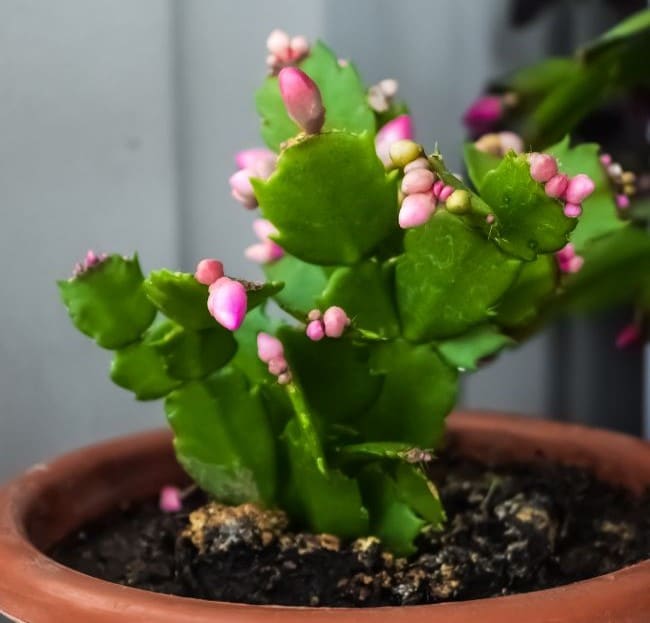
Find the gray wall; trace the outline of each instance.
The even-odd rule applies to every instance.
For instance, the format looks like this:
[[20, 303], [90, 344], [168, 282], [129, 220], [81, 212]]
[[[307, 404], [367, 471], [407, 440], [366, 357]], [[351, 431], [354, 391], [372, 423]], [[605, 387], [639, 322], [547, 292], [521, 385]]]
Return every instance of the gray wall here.
[[[355, 58], [369, 81], [396, 76], [413, 108], [420, 139], [431, 146], [435, 140], [456, 164], [462, 131], [457, 117], [489, 76], [540, 57], [557, 29], [558, 15], [550, 16], [523, 33], [511, 34], [504, 26], [507, 0], [411, 0], [398, 3], [381, 0], [255, 0], [226, 1], [104, 0], [0, 0], [0, 265], [0, 479], [40, 459], [96, 439], [164, 423], [160, 404], [135, 404], [127, 393], [112, 386], [106, 377], [109, 357], [72, 329], [53, 285], [89, 247], [126, 253], [138, 249], [145, 269], [163, 266], [190, 269], [202, 255], [222, 256], [232, 273], [253, 277], [257, 270], [243, 261], [242, 248], [253, 240], [248, 228], [252, 217], [230, 199], [226, 180], [233, 167], [232, 154], [239, 148], [259, 143], [252, 93], [264, 73], [264, 37], [274, 26], [325, 38], [345, 57]], [[467, 404], [549, 414], [555, 406], [549, 391], [554, 340], [541, 337], [468, 381], [465, 396]]]

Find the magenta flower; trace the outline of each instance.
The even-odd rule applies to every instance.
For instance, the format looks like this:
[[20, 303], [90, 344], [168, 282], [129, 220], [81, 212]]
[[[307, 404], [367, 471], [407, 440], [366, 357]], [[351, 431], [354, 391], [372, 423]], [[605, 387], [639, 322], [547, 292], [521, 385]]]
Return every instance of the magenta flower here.
[[385, 124], [378, 132], [375, 139], [375, 146], [377, 154], [380, 159], [386, 167], [390, 167], [392, 163], [390, 156], [390, 148], [392, 144], [400, 140], [412, 140], [414, 137], [414, 132], [412, 119], [410, 115], [401, 115]]
[[323, 105], [320, 91], [315, 83], [306, 73], [295, 67], [285, 67], [280, 72], [278, 76], [280, 91], [289, 117], [307, 134], [318, 134], [322, 128], [325, 120], [325, 109]]
[[195, 277], [198, 282], [205, 285], [211, 285], [219, 279], [224, 276], [223, 263], [215, 259], [202, 259], [197, 265], [195, 273]]
[[220, 324], [230, 331], [234, 331], [240, 327], [245, 317], [247, 309], [247, 295], [246, 290], [240, 282], [226, 277], [222, 277], [211, 285], [207, 304], [209, 312], [215, 319]]
[[253, 229], [260, 242], [250, 246], [245, 250], [246, 257], [252, 261], [262, 264], [267, 264], [276, 261], [284, 256], [284, 250], [276, 242], [271, 239], [271, 236], [277, 236], [279, 232], [268, 220], [262, 219], [256, 219], [253, 223]]
[[500, 96], [486, 95], [479, 98], [473, 102], [463, 115], [463, 121], [467, 128], [473, 133], [480, 134], [490, 130], [502, 117], [504, 112], [503, 101]]

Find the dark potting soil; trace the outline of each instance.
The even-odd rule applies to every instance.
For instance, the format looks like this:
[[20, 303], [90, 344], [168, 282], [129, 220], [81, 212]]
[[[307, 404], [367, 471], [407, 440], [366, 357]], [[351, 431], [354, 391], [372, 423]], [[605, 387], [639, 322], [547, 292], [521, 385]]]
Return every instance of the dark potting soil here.
[[444, 532], [424, 531], [419, 540], [417, 553], [408, 559], [396, 558], [371, 537], [347, 543], [331, 536], [288, 532], [285, 515], [276, 511], [261, 511], [250, 504], [234, 508], [208, 503], [197, 495], [186, 502], [187, 510], [176, 514], [163, 514], [154, 502], [131, 505], [75, 533], [51, 552], [56, 560], [83, 573], [129, 586], [175, 595], [234, 602], [321, 606], [357, 606], [410, 605], [462, 600], [538, 590], [604, 574], [650, 557], [650, 492], [638, 500], [579, 469], [545, 464], [490, 467], [448, 456], [436, 462], [434, 472], [449, 517]]

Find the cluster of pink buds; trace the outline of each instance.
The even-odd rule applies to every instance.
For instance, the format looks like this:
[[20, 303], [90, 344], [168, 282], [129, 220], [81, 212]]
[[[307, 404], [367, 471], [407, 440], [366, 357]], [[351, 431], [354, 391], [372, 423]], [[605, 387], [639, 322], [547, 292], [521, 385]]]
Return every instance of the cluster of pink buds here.
[[448, 211], [457, 214], [464, 214], [472, 208], [469, 193], [461, 189], [456, 189], [437, 178], [436, 174], [431, 170], [429, 162], [423, 155], [422, 147], [412, 141], [402, 140], [392, 144], [389, 153], [392, 163], [397, 166], [403, 167], [405, 173], [400, 187], [401, 205], [398, 219], [400, 227], [405, 229], [419, 226], [427, 222], [436, 210], [438, 203], [445, 203]]
[[85, 258], [80, 262], [76, 263], [73, 269], [73, 278], [79, 276], [107, 259], [108, 255], [104, 253], [97, 255], [93, 250], [89, 250], [86, 254]]
[[577, 273], [582, 267], [584, 262], [584, 258], [576, 253], [573, 244], [569, 243], [555, 254], [557, 264], [560, 271], [564, 273]]
[[275, 242], [270, 237], [278, 234], [278, 230], [273, 226], [271, 222], [265, 219], [256, 219], [253, 223], [253, 229], [260, 242], [250, 246], [245, 251], [245, 256], [251, 261], [262, 264], [268, 264], [281, 259], [284, 255], [284, 250]]
[[216, 259], [203, 259], [198, 263], [195, 273], [195, 277], [198, 282], [208, 286], [209, 292], [207, 303], [208, 311], [215, 319], [220, 324], [230, 331], [234, 331], [240, 327], [246, 315], [248, 301], [246, 289], [241, 282], [224, 276], [223, 264]]
[[504, 116], [506, 110], [511, 107], [517, 105], [517, 97], [513, 92], [500, 95], [488, 95], [482, 96], [473, 102], [463, 115], [463, 122], [471, 133], [475, 135], [481, 135], [493, 128]]
[[492, 154], [499, 157], [505, 156], [509, 151], [513, 151], [518, 154], [524, 152], [524, 144], [522, 138], [516, 133], [508, 131], [484, 134], [474, 144], [477, 149], [484, 152]]
[[290, 370], [284, 352], [284, 347], [281, 341], [275, 337], [261, 331], [257, 336], [257, 345], [258, 355], [261, 361], [267, 364], [269, 373], [277, 377], [278, 383], [285, 385], [291, 382], [292, 379]]
[[313, 341], [319, 341], [325, 337], [334, 338], [340, 338], [343, 334], [345, 330], [351, 323], [350, 319], [342, 308], [337, 306], [331, 306], [325, 312], [321, 314], [320, 310], [316, 309], [311, 310], [308, 315], [308, 323], [306, 327], [306, 336]]
[[634, 195], [636, 191], [636, 175], [630, 171], [624, 171], [621, 165], [617, 162], [615, 162], [610, 154], [605, 153], [600, 156], [600, 161], [606, 171], [610, 181], [616, 190], [616, 204], [619, 209], [626, 210], [630, 204], [630, 197]]
[[400, 115], [387, 123], [380, 129], [375, 138], [375, 147], [377, 155], [387, 169], [394, 165], [390, 155], [390, 149], [393, 143], [404, 140], [412, 140], [414, 137], [414, 132], [412, 119], [410, 115]]
[[369, 105], [376, 113], [383, 113], [389, 110], [397, 93], [399, 86], [398, 82], [393, 79], [385, 79], [369, 88], [367, 99]]
[[296, 65], [310, 54], [310, 46], [308, 40], [303, 36], [298, 36], [290, 37], [284, 30], [276, 29], [272, 31], [267, 39], [267, 48], [269, 53], [266, 62], [272, 75], [277, 75], [283, 67]]
[[319, 134], [325, 122], [325, 110], [320, 91], [317, 85], [306, 73], [295, 67], [285, 67], [280, 71], [278, 78], [280, 91], [288, 116], [307, 134]]
[[564, 201], [564, 215], [570, 218], [578, 218], [582, 212], [582, 202], [595, 190], [595, 185], [592, 179], [586, 174], [579, 174], [572, 178], [558, 172], [557, 160], [549, 154], [537, 153], [532, 153], [528, 156], [531, 176], [536, 182], [543, 183], [547, 196]]
[[229, 180], [232, 196], [244, 206], [249, 209], [255, 208], [258, 204], [250, 179], [257, 178], [264, 180], [268, 178], [276, 168], [277, 158], [276, 154], [265, 148], [252, 148], [240, 151], [236, 154], [235, 161], [239, 170], [231, 176]]

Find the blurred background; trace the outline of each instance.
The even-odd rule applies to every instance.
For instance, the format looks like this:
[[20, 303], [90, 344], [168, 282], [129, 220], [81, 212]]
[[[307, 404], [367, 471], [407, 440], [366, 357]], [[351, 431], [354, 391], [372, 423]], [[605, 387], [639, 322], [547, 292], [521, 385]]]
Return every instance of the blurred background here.
[[[221, 257], [232, 275], [255, 278], [258, 270], [243, 259], [243, 248], [254, 241], [249, 225], [253, 217], [230, 198], [228, 185], [235, 150], [259, 144], [253, 94], [265, 74], [265, 38], [274, 27], [325, 40], [343, 57], [355, 60], [368, 85], [387, 77], [399, 79], [401, 95], [411, 104], [419, 140], [431, 149], [436, 141], [452, 166], [460, 168], [459, 153], [464, 134], [459, 117], [490, 78], [550, 54], [566, 54], [645, 2], [468, 0], [190, 0], [57, 0], [0, 0], [0, 363], [0, 480], [41, 459], [89, 442], [135, 430], [165, 425], [161, 403], [135, 404], [128, 393], [112, 385], [106, 376], [110, 359], [70, 325], [54, 283], [70, 274], [73, 264], [88, 249], [140, 254], [144, 271], [163, 266], [190, 271], [202, 256]], [[564, 321], [466, 381], [462, 404], [580, 421], [641, 434], [650, 409], [642, 387], [650, 388], [650, 370], [644, 369], [642, 350], [621, 353], [614, 348], [614, 335], [630, 316], [625, 310], [598, 319]]]

